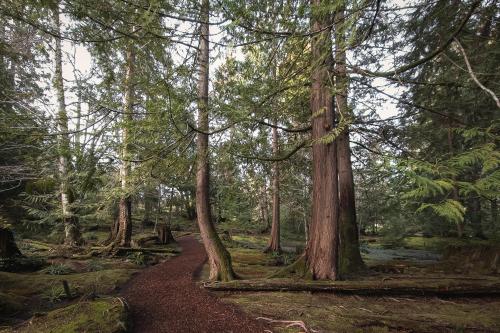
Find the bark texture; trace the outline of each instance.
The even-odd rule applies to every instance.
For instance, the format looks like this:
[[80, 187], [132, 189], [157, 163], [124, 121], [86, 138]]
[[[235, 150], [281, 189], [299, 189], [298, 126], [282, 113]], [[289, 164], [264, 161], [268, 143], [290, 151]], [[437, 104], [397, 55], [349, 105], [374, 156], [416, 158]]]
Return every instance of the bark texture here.
[[198, 126], [201, 131], [197, 133], [197, 162], [196, 185], [196, 205], [197, 219], [202, 240], [207, 254], [210, 267], [210, 279], [228, 281], [236, 277], [232, 267], [230, 254], [224, 246], [213, 224], [209, 196], [209, 171], [208, 148], [208, 137], [207, 133], [209, 128], [208, 105], [209, 65], [209, 0], [202, 0], [201, 5], [201, 13], [200, 18], [201, 24], [200, 31], [199, 54], [198, 62], [199, 66], [198, 95]]
[[[340, 233], [339, 266], [341, 275], [348, 275], [362, 270], [364, 267], [359, 248], [358, 229], [356, 217], [355, 194], [349, 139], [349, 129], [347, 126], [341, 133], [337, 140], [337, 155], [339, 198], [339, 223]], [[348, 80], [346, 66], [345, 37], [343, 27], [345, 23], [344, 10], [346, 10], [342, 7], [337, 10], [335, 18], [335, 42], [336, 46], [335, 59], [336, 78], [335, 83], [337, 114], [340, 119], [344, 118], [353, 118], [347, 104], [348, 88]]]
[[[272, 202], [272, 218], [271, 233], [270, 238], [266, 252], [274, 252], [281, 253], [280, 240], [280, 183], [279, 162], [275, 161], [273, 164], [273, 170], [272, 189], [273, 193]], [[273, 126], [272, 131], [272, 147], [274, 157], [279, 155], [279, 140], [277, 128]]]
[[[62, 217], [65, 233], [65, 244], [72, 246], [81, 245], [83, 241], [80, 230], [78, 218], [74, 213], [72, 206], [74, 200], [71, 192], [69, 176], [71, 155], [70, 141], [68, 131], [68, 117], [66, 109], [65, 98], [64, 85], [62, 69], [62, 53], [61, 40], [55, 37], [55, 69], [53, 81], [54, 88], [56, 92], [58, 108], [58, 129], [59, 133], [58, 138], [58, 168], [60, 180], [60, 192]], [[57, 2], [53, 12], [53, 18], [56, 31], [59, 36], [61, 23], [60, 22], [59, 3]]]
[[338, 275], [338, 184], [336, 142], [325, 138], [334, 128], [334, 113], [331, 88], [329, 77], [329, 68], [331, 68], [331, 35], [329, 27], [330, 17], [329, 13], [325, 13], [325, 9], [321, 0], [311, 0], [312, 17], [311, 22], [311, 30], [313, 34], [311, 42], [312, 56], [312, 78], [311, 101], [312, 121], [313, 181], [312, 214], [309, 239], [306, 251], [306, 260], [307, 266], [315, 279], [327, 279], [336, 280]]
[[132, 111], [133, 113], [133, 103], [134, 95], [133, 80], [135, 68], [135, 51], [131, 40], [125, 53], [126, 65], [126, 72], [124, 86], [123, 109], [124, 114], [123, 119], [121, 163], [120, 170], [121, 191], [122, 191], [119, 204], [118, 225], [118, 231], [113, 244], [126, 247], [130, 246], [132, 231], [132, 221], [131, 217], [132, 211], [132, 202], [130, 192], [129, 176], [131, 171], [131, 166], [130, 161], [131, 157], [130, 146], [130, 127], [133, 120]]

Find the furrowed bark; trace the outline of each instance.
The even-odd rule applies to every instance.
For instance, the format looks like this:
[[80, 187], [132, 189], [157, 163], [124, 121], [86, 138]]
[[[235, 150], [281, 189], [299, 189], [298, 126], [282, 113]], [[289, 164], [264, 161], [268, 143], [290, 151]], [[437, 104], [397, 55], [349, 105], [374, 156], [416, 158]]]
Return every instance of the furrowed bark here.
[[[355, 196], [354, 183], [351, 159], [351, 152], [349, 144], [349, 128], [347, 127], [339, 136], [337, 140], [337, 157], [339, 180], [339, 226], [340, 232], [339, 265], [340, 271], [343, 276], [357, 272], [365, 268], [359, 249], [358, 228], [356, 218]], [[335, 57], [335, 61], [336, 77], [335, 84], [337, 115], [341, 118], [351, 118], [352, 116], [348, 106], [347, 98], [348, 94], [348, 81], [346, 65], [345, 38], [343, 27], [345, 23], [345, 9], [343, 6], [337, 10], [335, 17], [335, 42], [336, 46]]]
[[[70, 187], [69, 172], [71, 157], [70, 141], [68, 131], [68, 118], [66, 108], [63, 76], [62, 71], [62, 51], [61, 40], [55, 37], [55, 72], [53, 82], [54, 88], [56, 92], [58, 108], [58, 129], [59, 133], [58, 138], [58, 168], [60, 180], [60, 192], [62, 216], [65, 233], [65, 244], [72, 246], [81, 245], [83, 241], [80, 230], [78, 218], [75, 214], [71, 206], [73, 203], [73, 198]], [[57, 2], [53, 11], [54, 22], [55, 28], [59, 35], [60, 28], [59, 3]]]
[[[265, 251], [268, 252], [274, 252], [281, 253], [280, 240], [280, 194], [279, 165], [277, 160], [273, 164], [273, 171], [272, 188], [273, 192], [272, 207], [272, 220], [270, 240], [269, 241], [268, 246]], [[278, 133], [276, 127], [272, 127], [272, 141], [273, 155], [278, 157], [279, 153]], [[274, 125], [277, 125], [276, 120]]]
[[196, 208], [198, 225], [200, 230], [201, 237], [207, 254], [210, 267], [210, 280], [217, 280], [228, 281], [237, 278], [232, 267], [230, 254], [222, 243], [213, 223], [209, 198], [209, 171], [208, 148], [208, 132], [209, 128], [208, 107], [209, 65], [209, 0], [202, 0], [201, 5], [201, 25], [198, 60], [199, 68], [198, 93], [198, 127], [201, 131], [197, 132], [197, 162], [196, 185]]
[[331, 47], [329, 23], [330, 15], [325, 13], [324, 4], [321, 0], [311, 0], [312, 17], [311, 22], [311, 31], [322, 31], [313, 35], [311, 40], [312, 58], [312, 77], [311, 100], [312, 122], [313, 180], [312, 215], [310, 227], [310, 236], [306, 251], [306, 260], [307, 266], [315, 279], [328, 279], [335, 280], [339, 277], [338, 270], [338, 195], [336, 141], [324, 139], [334, 127], [334, 114], [332, 94], [328, 85], [329, 81], [329, 69], [331, 65]]

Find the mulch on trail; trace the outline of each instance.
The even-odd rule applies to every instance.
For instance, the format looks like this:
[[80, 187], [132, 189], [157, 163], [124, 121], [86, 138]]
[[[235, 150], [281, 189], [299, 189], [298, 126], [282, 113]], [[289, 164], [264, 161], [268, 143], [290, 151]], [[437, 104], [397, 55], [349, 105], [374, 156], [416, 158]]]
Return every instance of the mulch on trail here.
[[194, 279], [194, 274], [203, 264], [206, 260], [206, 254], [202, 245], [190, 236], [180, 239], [179, 244], [183, 250], [181, 255], [163, 263], [146, 269], [134, 277], [124, 288], [122, 293], [130, 307], [133, 332], [150, 333], [163, 332], [174, 333], [178, 332], [215, 333], [233, 333], [262, 332], [267, 328], [263, 324], [248, 316], [235, 306], [224, 303], [215, 296], [196, 285]]

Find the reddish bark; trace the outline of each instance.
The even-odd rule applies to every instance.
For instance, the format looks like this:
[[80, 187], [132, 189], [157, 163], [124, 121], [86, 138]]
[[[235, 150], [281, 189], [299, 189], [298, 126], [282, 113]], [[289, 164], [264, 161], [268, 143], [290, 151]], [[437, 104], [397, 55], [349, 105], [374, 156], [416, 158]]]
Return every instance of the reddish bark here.
[[[279, 162], [275, 161], [273, 164], [273, 170], [272, 189], [273, 193], [272, 202], [272, 218], [271, 233], [270, 238], [266, 252], [274, 252], [281, 253], [280, 240], [280, 183], [279, 176], [280, 178], [279, 169]], [[272, 128], [272, 142], [273, 152], [274, 156], [278, 156], [279, 152], [278, 134], [276, 126]], [[275, 121], [275, 125], [277, 124]]]
[[336, 280], [338, 276], [338, 208], [337, 156], [335, 140], [327, 140], [326, 138], [334, 128], [334, 112], [332, 95], [329, 77], [329, 68], [331, 68], [331, 49], [330, 16], [321, 5], [321, 0], [311, 0], [312, 17], [311, 30], [313, 34], [311, 43], [312, 57], [312, 78], [311, 101], [312, 120], [313, 182], [312, 215], [310, 226], [310, 236], [306, 251], [306, 264], [314, 279], [329, 279]]

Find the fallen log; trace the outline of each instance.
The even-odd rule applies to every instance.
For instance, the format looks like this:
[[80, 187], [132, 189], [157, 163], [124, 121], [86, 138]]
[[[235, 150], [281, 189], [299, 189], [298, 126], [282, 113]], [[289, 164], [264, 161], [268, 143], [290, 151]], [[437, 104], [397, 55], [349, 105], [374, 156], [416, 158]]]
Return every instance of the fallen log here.
[[500, 296], [500, 280], [483, 280], [482, 283], [472, 283], [468, 280], [457, 284], [457, 280], [427, 281], [420, 279], [416, 281], [375, 280], [359, 281], [302, 281], [282, 279], [278, 281], [262, 280], [241, 280], [226, 282], [207, 282], [203, 284], [204, 288], [213, 291], [240, 292], [297, 292], [328, 293], [352, 295], [377, 296], [386, 295], [394, 296], [398, 295], [413, 296], [463, 297], [496, 297]]
[[[154, 253], [175, 254], [179, 254], [180, 250], [176, 248], [170, 248], [160, 247], [156, 248], [150, 247], [118, 247], [114, 248], [114, 250], [118, 254], [128, 253], [133, 252], [145, 252]], [[108, 249], [105, 247], [91, 247], [90, 250], [93, 251], [104, 251]]]
[[150, 242], [153, 242], [153, 244], [159, 244], [160, 242], [158, 236], [154, 235], [150, 236], [146, 236], [141, 238], [139, 238], [136, 240], [132, 240], [132, 244], [134, 245], [134, 244], [138, 247], [145, 247], [143, 246]]

